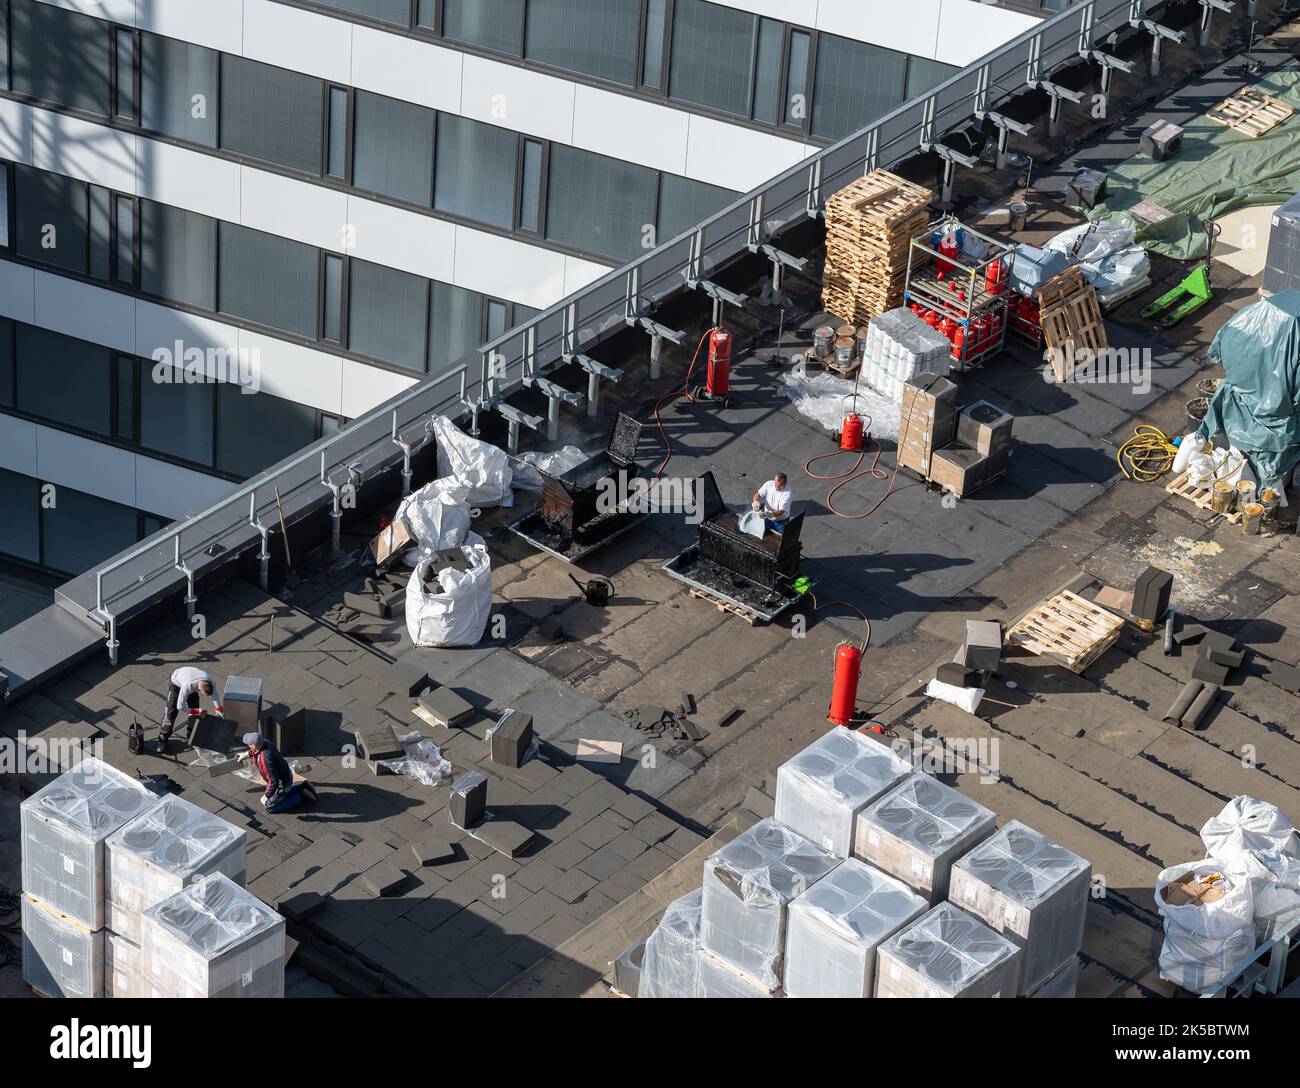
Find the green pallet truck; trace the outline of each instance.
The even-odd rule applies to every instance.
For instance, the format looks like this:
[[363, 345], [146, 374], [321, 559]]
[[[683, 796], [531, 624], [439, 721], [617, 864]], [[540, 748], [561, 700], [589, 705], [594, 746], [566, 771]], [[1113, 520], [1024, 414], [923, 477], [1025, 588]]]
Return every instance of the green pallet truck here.
[[1207, 239], [1207, 257], [1173, 289], [1160, 296], [1141, 310], [1141, 318], [1153, 318], [1165, 311], [1185, 296], [1185, 300], [1160, 320], [1161, 328], [1170, 328], [1201, 307], [1213, 297], [1209, 277], [1213, 244], [1220, 232], [1219, 224], [1207, 221], [1205, 228]]

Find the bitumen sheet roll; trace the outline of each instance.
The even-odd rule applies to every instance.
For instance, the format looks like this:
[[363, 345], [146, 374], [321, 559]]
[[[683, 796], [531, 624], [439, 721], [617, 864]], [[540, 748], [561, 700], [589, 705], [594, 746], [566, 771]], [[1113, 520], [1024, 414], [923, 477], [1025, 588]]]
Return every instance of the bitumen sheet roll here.
[[1197, 697], [1205, 686], [1203, 682], [1198, 680], [1193, 680], [1186, 683], [1163, 718], [1164, 722], [1168, 724], [1178, 724], [1190, 708]]
[[1182, 725], [1193, 728], [1197, 727], [1208, 712], [1219, 692], [1219, 686], [1207, 683], [1196, 697], [1182, 719]]

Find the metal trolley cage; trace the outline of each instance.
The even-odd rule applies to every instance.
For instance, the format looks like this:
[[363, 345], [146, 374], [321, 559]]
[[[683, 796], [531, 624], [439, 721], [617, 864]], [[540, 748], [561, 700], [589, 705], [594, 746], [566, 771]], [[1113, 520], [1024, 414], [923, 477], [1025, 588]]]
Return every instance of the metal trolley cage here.
[[[1015, 244], [995, 239], [963, 224], [953, 216], [944, 216], [910, 241], [903, 304], [923, 310], [918, 316], [937, 315], [935, 324], [946, 318], [961, 330], [961, 344], [955, 342], [951, 358], [953, 370], [961, 371], [972, 369], [1002, 349], [1006, 338], [1010, 272], [1016, 249]], [[988, 248], [988, 257], [973, 263], [959, 253], [957, 257], [945, 256], [930, 245], [931, 237], [949, 228], [956, 228], [982, 241]], [[998, 290], [990, 291], [986, 285], [990, 267], [1000, 261], [1004, 267], [997, 280]]]
[[1218, 987], [1201, 995], [1202, 998], [1242, 997], [1276, 995], [1282, 988], [1287, 972], [1291, 954], [1300, 943], [1300, 918], [1296, 918], [1253, 952], [1251, 956], [1236, 967], [1223, 979]]
[[581, 399], [544, 378], [545, 373], [571, 363], [587, 372], [587, 413], [597, 415], [598, 384], [624, 375], [584, 353], [614, 333], [636, 327], [648, 336], [651, 374], [657, 374], [663, 340], [676, 343], [680, 334], [652, 320], [657, 305], [685, 291], [698, 291], [717, 308], [732, 295], [713, 278], [739, 256], [774, 254], [774, 242], [790, 227], [822, 216], [826, 197], [860, 175], [926, 153], [940, 158], [946, 190], [951, 188], [957, 159], [942, 137], [976, 118], [997, 119], [996, 105], [1026, 91], [1047, 92], [1055, 120], [1065, 99], [1076, 103], [1082, 96], [1052, 82], [1052, 73], [1067, 66], [1092, 65], [1105, 95], [1113, 64], [1125, 64], [1098, 47], [1113, 35], [1156, 34], [1151, 16], [1164, 6], [1163, 0], [1085, 0], [1024, 31], [921, 96], [904, 103], [831, 146], [812, 154], [685, 232], [576, 291], [538, 315], [489, 342], [445, 373], [434, 375], [265, 472], [210, 507], [187, 516], [56, 590], [56, 603], [106, 635], [111, 660], [116, 662], [119, 626], [127, 619], [182, 589], [191, 612], [195, 604], [194, 577], [214, 567], [219, 555], [260, 545], [265, 556], [277, 485], [293, 522], [330, 504], [337, 541], [341, 493], [402, 465], [404, 488], [410, 486], [410, 454], [427, 440], [429, 422], [437, 413], [467, 420], [474, 434], [484, 412], [495, 412], [507, 422], [514, 440], [521, 425], [538, 430], [547, 420], [519, 412], [505, 398], [522, 387], [540, 390], [552, 401]]

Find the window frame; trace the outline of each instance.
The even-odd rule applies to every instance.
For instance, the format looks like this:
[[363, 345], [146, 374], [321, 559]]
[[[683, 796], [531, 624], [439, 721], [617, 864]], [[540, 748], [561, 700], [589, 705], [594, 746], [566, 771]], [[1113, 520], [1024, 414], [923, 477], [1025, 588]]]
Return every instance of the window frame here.
[[[109, 22], [110, 50], [109, 120], [111, 124], [140, 128], [141, 114], [141, 31], [125, 25]], [[121, 42], [125, 38], [131, 41], [130, 71], [129, 75], [131, 86], [130, 90], [132, 113], [122, 113], [119, 108], [122, 69]]]
[[[322, 83], [323, 106], [322, 114], [321, 159], [319, 173], [320, 178], [327, 182], [339, 183], [353, 188], [353, 162], [355, 107], [355, 88], [324, 79]], [[342, 92], [344, 99], [344, 125], [343, 172], [341, 176], [330, 173], [332, 101], [334, 91]]]
[[[512, 232], [540, 239], [545, 239], [547, 188], [551, 141], [530, 136], [521, 132], [519, 136], [515, 170], [515, 214]], [[535, 211], [536, 227], [530, 228], [523, 225], [525, 192], [524, 173], [527, 145], [537, 145], [540, 149], [539, 168], [540, 172], [537, 197], [538, 205]]]

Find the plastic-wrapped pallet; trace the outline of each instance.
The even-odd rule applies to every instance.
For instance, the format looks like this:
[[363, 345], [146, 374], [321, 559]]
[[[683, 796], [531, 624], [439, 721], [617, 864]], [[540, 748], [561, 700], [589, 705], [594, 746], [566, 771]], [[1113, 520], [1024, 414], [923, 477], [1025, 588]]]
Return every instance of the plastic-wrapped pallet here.
[[1248, 958], [1255, 948], [1252, 889], [1249, 880], [1232, 874], [1228, 868], [1212, 858], [1173, 866], [1160, 872], [1156, 880], [1156, 905], [1164, 920], [1164, 940], [1159, 957], [1159, 976], [1192, 992], [1203, 993], [1215, 989], [1226, 976]]
[[104, 996], [104, 929], [91, 930], [67, 915], [52, 909], [29, 895], [24, 895], [21, 905], [22, 943], [22, 979], [48, 998], [97, 998]]
[[1300, 916], [1300, 837], [1290, 820], [1274, 805], [1242, 795], [1233, 799], [1203, 826], [1200, 833], [1208, 854], [1251, 883], [1257, 940], [1262, 943], [1270, 939], [1275, 931]]
[[947, 897], [952, 863], [994, 832], [997, 816], [990, 810], [926, 774], [914, 774], [876, 800], [858, 815], [853, 853], [906, 883], [934, 905]]
[[849, 859], [790, 904], [783, 989], [792, 998], [862, 998], [873, 996], [877, 945], [928, 910], [926, 901], [901, 882], [856, 859]]
[[871, 320], [863, 349], [862, 377], [870, 385], [895, 401], [901, 400], [903, 384], [917, 374], [925, 373], [944, 375], [949, 374], [952, 345], [948, 338], [904, 306], [888, 311]]
[[245, 876], [245, 830], [178, 797], [169, 796], [108, 838], [105, 865], [105, 889], [108, 902], [108, 927], [138, 945], [141, 941], [140, 912], [174, 895], [199, 877], [220, 871], [242, 887]]
[[697, 989], [702, 901], [703, 889], [698, 889], [669, 904], [656, 928], [647, 940], [643, 958], [638, 993], [638, 998], [690, 998], [695, 996]]
[[1015, 998], [1014, 985], [1022, 952], [1015, 945], [951, 903], [942, 903], [879, 946], [877, 956], [875, 997], [980, 998]]
[[714, 853], [705, 863], [700, 939], [703, 948], [770, 990], [781, 986], [788, 904], [827, 874], [839, 863], [833, 855], [772, 818], [765, 818]]
[[863, 808], [912, 772], [911, 764], [889, 748], [855, 731], [837, 727], [818, 739], [778, 768], [774, 818], [843, 860], [851, 855], [856, 816]]
[[1034, 999], [1060, 999], [1076, 997], [1080, 968], [1077, 955], [1056, 969], [1057, 970], [1024, 997]]
[[727, 999], [738, 998], [770, 998], [779, 996], [749, 976], [737, 971], [728, 964], [706, 951], [701, 950], [698, 965], [696, 997], [708, 999], [717, 998]]
[[104, 976], [105, 996], [113, 998], [138, 998], [146, 996], [142, 986], [142, 951], [136, 943], [110, 930], [106, 934]]
[[56, 911], [65, 914], [93, 931], [105, 925], [104, 863], [105, 839], [158, 802], [158, 798], [138, 781], [93, 757], [89, 757], [21, 803], [22, 890]]
[[1081, 949], [1092, 869], [1090, 862], [1057, 845], [1033, 829], [1013, 820], [954, 864], [948, 898], [1025, 950], [1017, 992], [1025, 995], [1039, 987]]
[[283, 997], [284, 989], [285, 923], [280, 915], [222, 874], [203, 877], [184, 890], [145, 911], [142, 924], [142, 988], [150, 997]]

